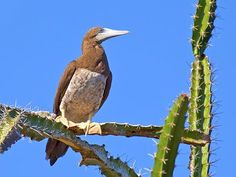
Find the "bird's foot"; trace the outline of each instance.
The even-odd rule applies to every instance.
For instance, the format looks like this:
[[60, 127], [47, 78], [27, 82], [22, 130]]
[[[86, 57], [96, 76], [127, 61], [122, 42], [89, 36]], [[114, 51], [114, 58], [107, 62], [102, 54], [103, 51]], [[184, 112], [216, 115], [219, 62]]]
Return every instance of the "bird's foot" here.
[[74, 123], [70, 121], [66, 118], [62, 116], [58, 116], [57, 118], [56, 116], [56, 120], [55, 118], [56, 122], [60, 122], [68, 128], [75, 126], [73, 125]]
[[82, 122], [77, 125], [78, 127], [84, 130], [85, 134], [85, 137], [88, 133], [89, 134], [90, 125], [91, 121], [89, 120], [86, 122]]
[[86, 123], [85, 137], [89, 132], [89, 131], [91, 120], [89, 119]]
[[101, 135], [102, 134], [102, 130], [100, 124], [98, 123], [90, 123], [89, 130], [89, 134], [97, 134]]
[[79, 128], [84, 130], [85, 134], [85, 136], [89, 134], [100, 134], [101, 136], [102, 132], [101, 127], [99, 123], [89, 122], [91, 121], [77, 123], [70, 121], [66, 118], [61, 116], [58, 116], [55, 120], [57, 121], [55, 122], [60, 122], [68, 128], [75, 127], [79, 127]]
[[82, 122], [77, 124], [77, 125], [79, 128], [84, 130], [85, 134], [85, 136], [89, 134], [100, 134], [101, 136], [102, 132], [101, 127], [99, 123], [97, 123], [91, 122], [93, 123], [86, 121], [88, 122]]

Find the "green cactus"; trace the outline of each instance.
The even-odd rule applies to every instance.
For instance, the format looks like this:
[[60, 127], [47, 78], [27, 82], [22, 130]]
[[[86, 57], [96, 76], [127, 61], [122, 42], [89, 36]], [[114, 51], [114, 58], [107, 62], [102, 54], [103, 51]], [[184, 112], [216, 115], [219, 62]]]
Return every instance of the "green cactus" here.
[[194, 24], [192, 28], [193, 33], [192, 34], [192, 48], [193, 52], [196, 57], [197, 58], [201, 57], [208, 45], [208, 42], [210, 38], [212, 35], [212, 31], [214, 28], [214, 22], [216, 15], [215, 16], [216, 4], [216, 0], [199, 0], [197, 5], [196, 6], [196, 12], [194, 16], [193, 14]]
[[175, 164], [175, 159], [177, 155], [178, 149], [181, 139], [182, 135], [183, 137], [185, 119], [186, 117], [186, 113], [188, 109], [188, 105], [189, 101], [187, 95], [183, 94], [182, 95], [178, 97], [170, 111], [168, 117], [167, 117], [161, 134], [160, 139], [158, 146], [158, 150], [155, 156], [155, 160], [154, 165], [152, 172], [152, 177], [160, 177], [164, 176], [166, 177], [170, 177], [172, 176]]
[[[191, 93], [189, 113], [189, 122], [191, 130], [198, 130], [210, 135], [211, 134], [212, 108], [212, 93], [211, 89], [212, 85], [211, 78], [211, 67], [207, 57], [205, 57], [200, 60], [196, 60], [193, 62], [192, 79]], [[189, 169], [190, 167], [191, 175], [193, 177], [205, 176], [209, 175], [209, 171], [210, 165], [209, 166], [210, 150], [210, 144], [207, 144], [203, 147], [199, 147], [191, 146], [191, 151]]]
[[[190, 130], [198, 130], [203, 132], [211, 136], [212, 106], [212, 96], [211, 67], [207, 57], [204, 54], [205, 49], [207, 48], [209, 39], [212, 35], [212, 31], [214, 28], [215, 12], [217, 5], [215, 0], [199, 0], [197, 6], [196, 14], [194, 16], [194, 22], [192, 38], [192, 43], [193, 53], [196, 58], [192, 65], [192, 74], [191, 83], [192, 81], [190, 92], [191, 92], [189, 114], [189, 120]], [[189, 162], [190, 174], [191, 177], [202, 177], [209, 176], [210, 170], [210, 165], [209, 161], [210, 157], [210, 142], [203, 147], [195, 146], [191, 146], [190, 163]]]

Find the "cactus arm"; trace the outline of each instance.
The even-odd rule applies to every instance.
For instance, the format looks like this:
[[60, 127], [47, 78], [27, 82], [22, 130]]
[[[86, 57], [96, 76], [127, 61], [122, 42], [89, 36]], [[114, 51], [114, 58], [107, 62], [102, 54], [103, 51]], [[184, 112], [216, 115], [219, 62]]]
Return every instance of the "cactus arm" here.
[[[209, 135], [211, 134], [212, 108], [212, 93], [211, 89], [212, 85], [211, 80], [211, 67], [208, 61], [208, 58], [204, 56], [201, 60], [196, 60], [193, 62], [192, 79], [191, 93], [189, 113], [189, 122], [191, 130], [196, 130], [201, 131]], [[210, 143], [209, 143], [202, 147], [191, 146], [190, 162], [189, 166], [191, 174], [191, 177], [208, 176], [210, 167], [209, 163], [210, 153]]]
[[178, 97], [170, 111], [168, 116], [166, 120], [161, 134], [160, 139], [158, 146], [158, 150], [155, 156], [155, 160], [154, 165], [151, 176], [154, 177], [164, 177], [162, 176], [171, 177], [173, 174], [173, 172], [175, 164], [175, 158], [176, 158], [179, 145], [182, 136], [184, 132], [184, 125], [189, 101], [187, 95], [183, 94], [182, 95]]
[[[194, 16], [194, 21], [192, 37], [192, 45], [193, 53], [196, 59], [193, 63], [192, 68], [192, 76], [191, 81], [192, 83], [190, 91], [191, 92], [190, 101], [189, 116], [189, 120], [190, 130], [197, 130], [202, 132], [210, 136], [211, 135], [212, 107], [212, 90], [211, 75], [211, 67], [208, 61], [208, 57], [205, 57], [204, 52], [208, 45], [208, 42], [212, 35], [212, 30], [214, 29], [215, 11], [217, 7], [216, 0], [198, 0], [197, 8]], [[196, 146], [191, 146], [190, 163], [189, 162], [190, 174], [191, 177], [201, 177], [209, 176], [210, 164], [209, 166], [210, 152], [210, 142], [202, 147]]]
[[194, 24], [192, 30], [193, 31], [192, 36], [192, 47], [194, 55], [198, 58], [203, 54], [208, 45], [208, 42], [210, 38], [212, 35], [212, 31], [214, 28], [215, 13], [216, 7], [216, 0], [199, 0], [197, 5], [196, 6], [196, 14], [193, 16], [194, 20]]
[[193, 130], [185, 129], [183, 135], [182, 139], [181, 137], [181, 142], [187, 144], [197, 146], [203, 146], [208, 143], [210, 142], [210, 136], [199, 131], [195, 130]]
[[[99, 125], [101, 126], [102, 134], [96, 133], [92, 133], [89, 135], [96, 135], [105, 136], [109, 135], [120, 136], [131, 137], [135, 136], [142, 137], [155, 138], [159, 139], [163, 126], [157, 126], [151, 125], [147, 126], [139, 125], [133, 125], [125, 123], [123, 123], [105, 122], [107, 123], [100, 123]], [[184, 132], [182, 139], [181, 137], [181, 142], [186, 144], [197, 145], [202, 146], [208, 143], [210, 140], [209, 136], [201, 132], [196, 130], [190, 131], [189, 129], [185, 129]], [[41, 112], [25, 111], [23, 110], [18, 108], [14, 108], [6, 106], [0, 104], [0, 110], [8, 109], [9, 110], [17, 112], [21, 112], [24, 111], [24, 117], [29, 117], [36, 116], [40, 119], [32, 119], [32, 126], [37, 125], [39, 120], [46, 118], [50, 120], [54, 121], [54, 115], [49, 113], [50, 112], [45, 112], [39, 111]], [[27, 130], [24, 125], [22, 127], [20, 123], [18, 126], [21, 126], [21, 132], [24, 136], [28, 136], [29, 137], [33, 140], [39, 141], [43, 139], [45, 137], [34, 130], [29, 128]], [[77, 135], [84, 135], [84, 130], [78, 127], [74, 127], [70, 129]], [[93, 122], [95, 124], [99, 124], [94, 122]], [[43, 129], [46, 127], [42, 127]]]
[[[102, 134], [96, 133], [90, 133], [88, 134], [93, 135], [108, 136], [106, 135], [122, 136], [131, 137], [135, 136], [142, 137], [155, 138], [159, 139], [162, 131], [163, 126], [157, 126], [151, 125], [147, 126], [139, 125], [135, 125], [124, 123], [111, 123], [108, 122], [104, 123], [100, 123], [99, 125], [101, 126]], [[209, 136], [197, 130], [191, 131], [188, 129], [184, 129], [183, 137], [181, 138], [181, 142], [185, 144], [197, 145], [202, 146], [208, 143], [210, 140]], [[74, 127], [73, 130], [77, 135], [82, 135], [84, 134], [84, 130], [83, 130], [78, 127]]]

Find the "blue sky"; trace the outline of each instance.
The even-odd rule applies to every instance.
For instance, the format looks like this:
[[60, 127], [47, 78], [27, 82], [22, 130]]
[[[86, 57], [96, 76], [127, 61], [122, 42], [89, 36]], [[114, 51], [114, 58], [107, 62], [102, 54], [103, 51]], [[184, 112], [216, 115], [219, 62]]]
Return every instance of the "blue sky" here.
[[[81, 42], [84, 35], [89, 28], [95, 26], [100, 26], [117, 29], [126, 29], [130, 31], [128, 35], [106, 41], [103, 45], [106, 51], [113, 74], [113, 82], [109, 98], [102, 108], [92, 120], [100, 122], [125, 122], [133, 124], [148, 124], [162, 125], [170, 107], [174, 99], [182, 92], [189, 92], [190, 66], [193, 58], [189, 41], [191, 34], [192, 19], [190, 17], [194, 11], [194, 1], [158, 1], [154, 0], [144, 1], [131, 1], [121, 0], [116, 2], [107, 1], [78, 1], [74, 0], [68, 1], [45, 0], [37, 1], [24, 0], [20, 1], [10, 0], [0, 2], [0, 74], [1, 78], [0, 103], [20, 106], [38, 110], [52, 111], [53, 100], [59, 79], [67, 63], [81, 55]], [[219, 1], [219, 7], [217, 11], [216, 29], [211, 42], [212, 46], [206, 52], [216, 70], [215, 75], [214, 90], [217, 103], [215, 106], [217, 115], [214, 122], [218, 126], [215, 130], [213, 135], [218, 141], [212, 146], [216, 150], [212, 160], [218, 160], [211, 169], [216, 176], [232, 176], [235, 165], [235, 144], [233, 137], [236, 121], [234, 117], [236, 112], [234, 108], [236, 96], [234, 90], [236, 90], [235, 79], [236, 73], [234, 55], [236, 38], [234, 32], [236, 27], [235, 12], [236, 1], [232, 0]], [[4, 154], [0, 156], [1, 175], [5, 177], [23, 176], [28, 177], [55, 176], [60, 177], [69, 176], [73, 177], [80, 176], [86, 177], [93, 176], [101, 176], [97, 167], [78, 167], [81, 156], [71, 150], [51, 168], [45, 158], [45, 149], [46, 141], [38, 142], [33, 142], [26, 138], [20, 141]], [[149, 176], [148, 172], [143, 168], [151, 168], [153, 164], [153, 159], [147, 155], [156, 152], [156, 146], [151, 139], [143, 138], [105, 137], [91, 136], [89, 137], [81, 137], [91, 143], [104, 144], [111, 155], [118, 156], [135, 166], [136, 171], [141, 170]], [[181, 145], [174, 176], [188, 176], [188, 162], [189, 146]]]

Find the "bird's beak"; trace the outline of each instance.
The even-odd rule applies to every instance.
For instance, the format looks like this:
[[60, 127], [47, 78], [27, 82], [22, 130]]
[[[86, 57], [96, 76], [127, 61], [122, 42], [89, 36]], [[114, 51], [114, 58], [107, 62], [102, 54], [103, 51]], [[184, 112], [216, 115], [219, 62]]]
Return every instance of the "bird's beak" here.
[[100, 42], [102, 42], [110, 38], [123, 35], [127, 34], [129, 31], [125, 30], [115, 30], [107, 28], [103, 28], [103, 30], [97, 34], [96, 39]]

